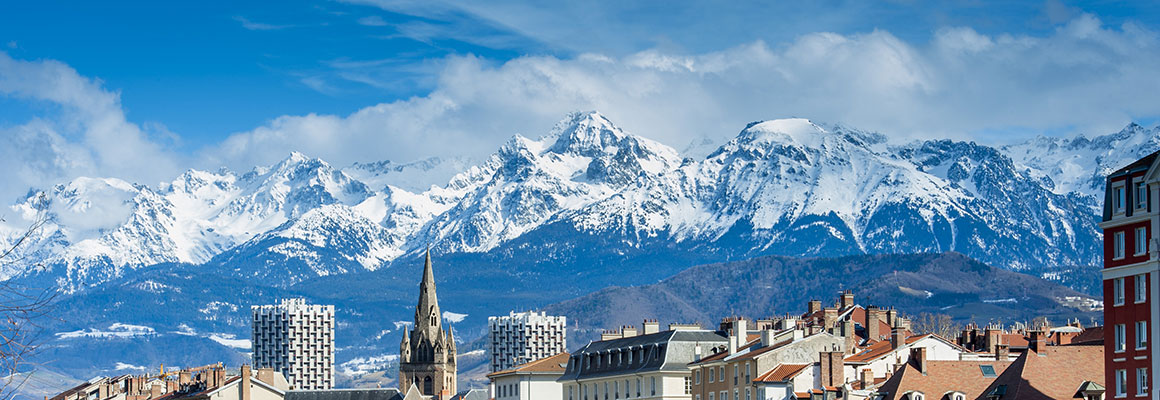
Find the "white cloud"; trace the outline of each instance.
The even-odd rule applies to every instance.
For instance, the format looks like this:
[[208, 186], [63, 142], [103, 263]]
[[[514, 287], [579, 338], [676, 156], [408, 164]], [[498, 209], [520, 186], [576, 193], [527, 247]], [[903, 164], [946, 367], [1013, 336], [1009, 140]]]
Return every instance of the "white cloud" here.
[[371, 26], [386, 26], [387, 24], [381, 17], [377, 16], [369, 16], [363, 17], [358, 19], [357, 21], [360, 25]]
[[0, 133], [6, 140], [4, 146], [0, 146], [0, 167], [7, 173], [0, 187], [0, 199], [10, 202], [33, 187], [40, 188], [80, 176], [116, 176], [133, 182], [152, 185], [174, 176], [180, 164], [164, 142], [173, 135], [156, 124], [147, 130], [127, 120], [118, 94], [104, 89], [101, 82], [81, 76], [75, 70], [60, 62], [48, 60], [28, 61], [14, 59], [0, 50], [0, 95], [35, 105], [37, 110], [49, 110], [30, 117], [26, 122], [14, 125], [0, 125]]
[[946, 137], [992, 141], [1011, 138], [1008, 133], [1071, 130], [1106, 134], [1134, 119], [1158, 116], [1160, 108], [1160, 81], [1153, 78], [1160, 65], [1160, 48], [1156, 33], [1132, 24], [1109, 28], [1090, 15], [1082, 15], [1044, 36], [988, 35], [964, 26], [940, 29], [929, 43], [914, 46], [881, 29], [861, 34], [812, 33], [773, 46], [759, 41], [718, 51], [695, 54], [650, 50], [619, 57], [586, 53], [575, 57], [525, 56], [499, 64], [473, 56], [449, 57], [438, 71], [434, 90], [425, 96], [371, 106], [346, 116], [324, 115], [284, 116], [252, 131], [238, 133], [207, 154], [208, 159], [237, 167], [271, 163], [295, 149], [341, 164], [382, 159], [406, 161], [434, 155], [463, 154], [476, 157], [491, 152], [514, 132], [537, 137], [570, 110], [599, 109], [624, 128], [680, 148], [702, 135], [725, 141], [752, 120], [797, 116], [884, 132], [898, 139]]

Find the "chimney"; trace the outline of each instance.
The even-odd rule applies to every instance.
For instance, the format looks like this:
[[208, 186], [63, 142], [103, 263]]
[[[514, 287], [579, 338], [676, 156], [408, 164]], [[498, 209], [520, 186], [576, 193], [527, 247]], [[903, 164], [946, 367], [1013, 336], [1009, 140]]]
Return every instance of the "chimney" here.
[[891, 334], [891, 338], [892, 348], [896, 349], [904, 345], [905, 345], [905, 334], [903, 328], [893, 328]]
[[844, 290], [841, 295], [840, 305], [840, 309], [845, 310], [853, 306], [854, 304], [854, 296], [851, 290]]
[[879, 340], [881, 336], [879, 320], [879, 309], [875, 306], [868, 306], [866, 309], [865, 328], [869, 339], [874, 341]]
[[160, 397], [163, 393], [162, 388], [163, 390], [162, 385], [158, 384], [155, 384], [150, 387], [150, 393], [149, 397], [152, 398], [156, 398]]
[[610, 331], [606, 330], [601, 333], [601, 341], [606, 341], [616, 339], [621, 337], [619, 332], [614, 331]]
[[273, 368], [267, 368], [259, 368], [257, 371], [257, 379], [272, 386], [275, 384], [274, 377], [274, 372]]
[[820, 300], [810, 300], [808, 304], [808, 314], [812, 315], [813, 314], [819, 311], [822, 309], [821, 302]]
[[820, 383], [824, 386], [841, 386], [844, 382], [844, 365], [843, 360], [844, 352], [836, 345], [827, 351], [820, 352], [819, 371], [819, 377]]
[[1000, 341], [1001, 333], [996, 326], [992, 324], [988, 324], [984, 331], [985, 339], [985, 344], [989, 352], [996, 352]]
[[867, 389], [874, 384], [873, 372], [870, 368], [866, 368], [861, 371], [861, 377], [862, 389]]
[[775, 335], [776, 331], [772, 330], [762, 330], [760, 334], [761, 336], [761, 347], [768, 347], [773, 345]]
[[191, 378], [191, 374], [189, 370], [181, 370], [179, 373], [179, 385], [184, 386], [189, 384], [192, 382]]
[[638, 335], [638, 333], [637, 329], [633, 326], [625, 326], [622, 330], [622, 337], [628, 338], [629, 337], [634, 337]]
[[886, 323], [890, 326], [893, 327], [902, 327], [903, 325], [898, 317], [898, 311], [892, 307], [887, 311], [886, 317], [887, 319]]
[[849, 352], [852, 351], [857, 343], [857, 338], [855, 330], [855, 325], [854, 321], [850, 319], [847, 319], [841, 322], [841, 335], [844, 339], [845, 350]]
[[644, 335], [652, 334], [659, 332], [659, 323], [655, 319], [651, 320], [646, 319], [643, 323], [643, 327], [642, 331]]
[[700, 361], [702, 357], [703, 351], [702, 347], [700, 343], [697, 343], [694, 347], [694, 362], [696, 362]]
[[1046, 351], [1047, 344], [1046, 339], [1046, 333], [1041, 330], [1036, 330], [1029, 332], [1029, 351], [1036, 353], [1042, 353]]
[[1006, 361], [1009, 357], [1009, 346], [1005, 344], [998, 344], [996, 347], [996, 353], [995, 351], [997, 361]]
[[250, 396], [251, 386], [251, 366], [247, 364], [243, 364], [240, 369], [241, 381], [239, 385], [241, 389], [241, 396], [239, 400], [251, 400], [251, 394]]
[[923, 347], [918, 347], [911, 349], [910, 361], [915, 367], [918, 370], [924, 375], [928, 374], [927, 373], [928, 362], [927, 357], [927, 348]]
[[823, 308], [823, 326], [824, 330], [831, 331], [836, 327], [838, 316], [838, 309], [830, 307]]
[[738, 318], [733, 325], [733, 334], [737, 339], [737, 343], [738, 347], [742, 346], [747, 343], [748, 331], [747, 320], [743, 318]]

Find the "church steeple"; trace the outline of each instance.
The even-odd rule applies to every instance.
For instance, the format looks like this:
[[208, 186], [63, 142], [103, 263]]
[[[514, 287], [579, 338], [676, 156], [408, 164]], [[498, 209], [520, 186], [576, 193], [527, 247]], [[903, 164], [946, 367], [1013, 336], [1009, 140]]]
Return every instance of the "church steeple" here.
[[428, 248], [425, 255], [423, 276], [420, 285], [419, 299], [415, 309], [415, 321], [409, 335], [405, 330], [400, 346], [399, 384], [401, 390], [405, 392], [414, 386], [422, 394], [440, 400], [449, 400], [457, 391], [456, 372], [456, 350], [453, 334], [449, 331], [444, 331], [441, 322], [441, 312], [438, 304], [430, 249]]
[[420, 286], [420, 294], [418, 303], [416, 307], [415, 324], [415, 333], [420, 335], [430, 343], [434, 343], [442, 336], [441, 321], [441, 312], [439, 308], [436, 294], [436, 290], [431, 259], [430, 249], [428, 248], [426, 252], [423, 276]]

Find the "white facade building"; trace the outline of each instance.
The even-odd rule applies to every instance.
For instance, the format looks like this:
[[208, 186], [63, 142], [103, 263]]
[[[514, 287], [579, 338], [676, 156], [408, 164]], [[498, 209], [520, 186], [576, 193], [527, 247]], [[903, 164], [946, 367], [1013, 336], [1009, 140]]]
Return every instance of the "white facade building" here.
[[252, 339], [253, 363], [255, 368], [271, 368], [282, 373], [294, 390], [318, 390], [330, 389], [334, 383], [334, 318], [335, 310], [333, 305], [307, 305], [305, 299], [285, 299], [278, 305], [252, 306]]
[[566, 351], [566, 332], [567, 322], [565, 316], [549, 316], [542, 312], [526, 312], [518, 313], [512, 312], [507, 316], [493, 316], [488, 318], [489, 334], [490, 372], [496, 372], [510, 369], [517, 365], [523, 364], [553, 356]]

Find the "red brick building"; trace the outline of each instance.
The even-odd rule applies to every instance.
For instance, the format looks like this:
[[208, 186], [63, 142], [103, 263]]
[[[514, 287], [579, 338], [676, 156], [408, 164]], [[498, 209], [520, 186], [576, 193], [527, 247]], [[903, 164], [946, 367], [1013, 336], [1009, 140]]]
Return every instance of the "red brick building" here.
[[1107, 177], [1103, 217], [1100, 225], [1104, 233], [1104, 267], [1103, 272], [1105, 355], [1107, 398], [1152, 398], [1157, 381], [1155, 375], [1160, 360], [1155, 343], [1160, 337], [1155, 323], [1160, 320], [1160, 310], [1155, 299], [1160, 294], [1155, 283], [1160, 276], [1158, 249], [1160, 242], [1155, 234], [1160, 228], [1160, 218], [1156, 218], [1160, 207], [1160, 152], [1156, 152], [1114, 172]]

